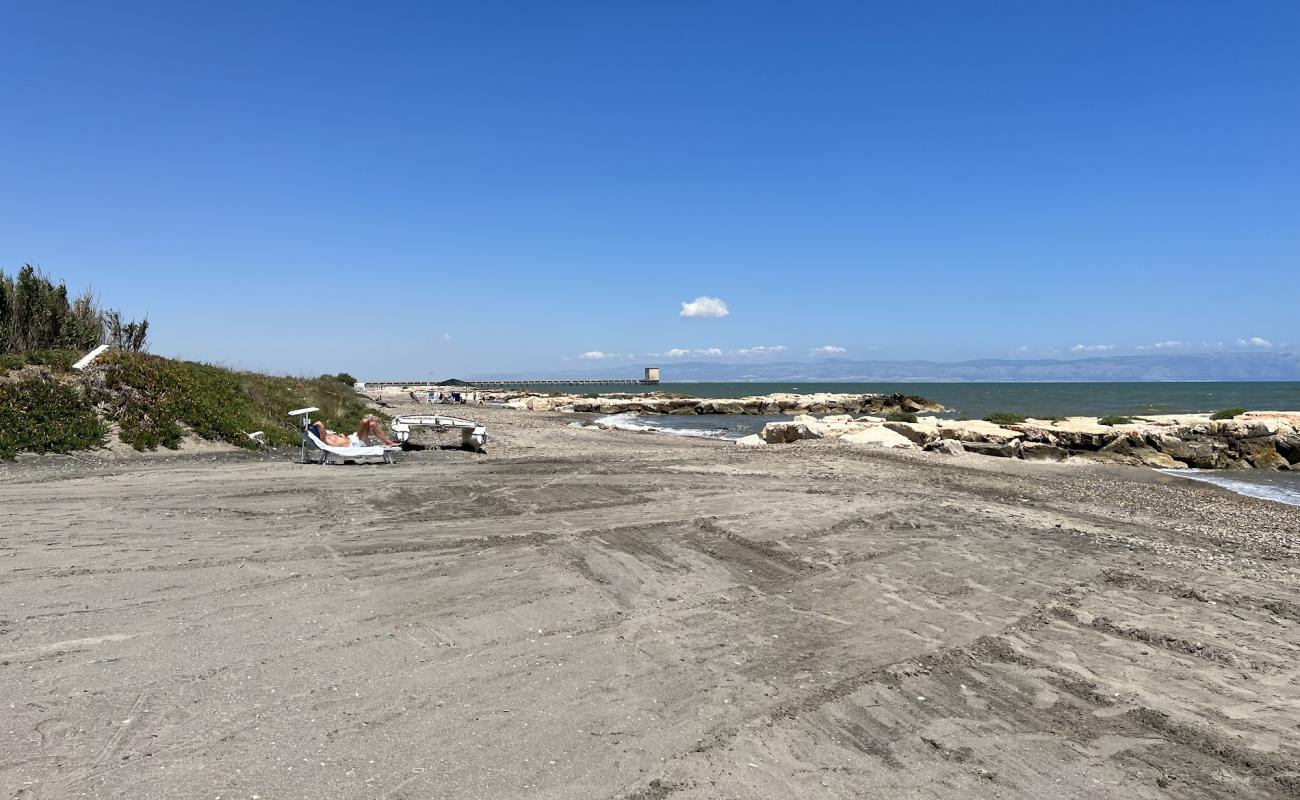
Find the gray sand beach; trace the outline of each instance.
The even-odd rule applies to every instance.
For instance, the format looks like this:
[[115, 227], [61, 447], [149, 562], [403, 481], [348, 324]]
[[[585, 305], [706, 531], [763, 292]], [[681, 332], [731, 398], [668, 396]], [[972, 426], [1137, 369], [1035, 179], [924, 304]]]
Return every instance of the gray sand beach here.
[[882, 451], [822, 441], [758, 450], [704, 440], [568, 427], [564, 415], [475, 408], [493, 434], [488, 455], [433, 448], [405, 454], [398, 465], [297, 465], [294, 452], [25, 458], [0, 465], [0, 689], [0, 785], [14, 798], [672, 798], [1267, 798], [1300, 794], [1300, 510], [1149, 471]]

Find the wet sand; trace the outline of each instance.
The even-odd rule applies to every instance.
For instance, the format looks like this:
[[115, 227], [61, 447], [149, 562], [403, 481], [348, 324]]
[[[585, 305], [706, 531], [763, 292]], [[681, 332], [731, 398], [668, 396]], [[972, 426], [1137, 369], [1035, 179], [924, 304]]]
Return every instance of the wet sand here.
[[753, 450], [705, 440], [565, 427], [561, 415], [462, 408], [490, 424], [488, 455], [432, 449], [407, 454], [398, 466], [316, 466], [291, 463], [292, 453], [26, 458], [0, 467], [0, 786], [20, 798], [1034, 798], [1262, 798], [1300, 795], [1300, 510], [1145, 471], [886, 452], [825, 441]]

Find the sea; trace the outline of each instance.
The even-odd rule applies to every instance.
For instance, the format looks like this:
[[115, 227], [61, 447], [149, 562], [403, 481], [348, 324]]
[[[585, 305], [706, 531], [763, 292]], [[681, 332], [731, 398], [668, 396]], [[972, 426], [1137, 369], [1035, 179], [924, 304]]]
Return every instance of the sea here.
[[[1300, 382], [1203, 382], [948, 383], [701, 383], [661, 383], [654, 390], [704, 398], [719, 398], [789, 392], [894, 393], [917, 395], [942, 403], [948, 409], [938, 417], [979, 419], [990, 413], [1003, 411], [1041, 418], [1063, 416], [1149, 415], [1210, 412], [1235, 407], [1257, 410], [1300, 411]], [[790, 419], [782, 415], [707, 415], [685, 416], [626, 414], [602, 418], [603, 423], [620, 428], [674, 435], [732, 440], [759, 431], [767, 422]], [[1187, 479], [1214, 483], [1234, 492], [1293, 505], [1300, 505], [1300, 472], [1180, 470], [1169, 473]], [[547, 391], [583, 393], [593, 390], [590, 385], [548, 386]]]

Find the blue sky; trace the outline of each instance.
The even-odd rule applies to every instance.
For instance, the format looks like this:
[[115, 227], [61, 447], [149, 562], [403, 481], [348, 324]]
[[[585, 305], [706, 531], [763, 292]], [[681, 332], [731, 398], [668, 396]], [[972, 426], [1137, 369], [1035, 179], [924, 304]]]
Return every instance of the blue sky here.
[[[1230, 349], [1274, 351], [1300, 341], [1300, 3], [763, 3], [759, 2], [73, 3], [1, 3], [0, 267], [10, 272], [27, 261], [153, 323], [154, 352], [290, 373], [433, 376], [606, 367], [614, 374], [673, 359], [964, 358]], [[682, 315], [699, 298], [718, 298], [730, 313]]]

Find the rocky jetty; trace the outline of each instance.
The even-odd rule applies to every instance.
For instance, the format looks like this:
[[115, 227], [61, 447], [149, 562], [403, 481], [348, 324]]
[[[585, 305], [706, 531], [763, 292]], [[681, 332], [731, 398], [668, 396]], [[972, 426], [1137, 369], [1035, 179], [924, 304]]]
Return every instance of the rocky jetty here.
[[899, 394], [850, 394], [846, 393], [776, 394], [725, 399], [696, 398], [664, 393], [618, 394], [593, 396], [567, 395], [513, 394], [493, 395], [488, 398], [502, 403], [508, 408], [537, 411], [585, 412], [608, 414], [616, 414], [629, 412], [668, 415], [713, 415], [724, 414], [749, 415], [856, 414], [881, 414], [893, 412], [941, 412], [945, 408], [940, 404], [921, 397]]
[[1018, 424], [946, 420], [935, 417], [919, 417], [916, 423], [888, 421], [879, 416], [798, 417], [790, 421], [769, 423], [760, 434], [747, 438], [746, 444], [777, 444], [809, 439], [836, 438], [845, 442], [906, 449], [922, 449], [949, 454], [967, 452], [990, 456], [1054, 461], [1077, 460], [1166, 468], [1300, 470], [1300, 412], [1248, 412], [1233, 419], [1213, 420], [1202, 414], [1143, 417], [1126, 424], [1103, 425], [1095, 418], [1076, 417], [1053, 420], [1030, 419]]

